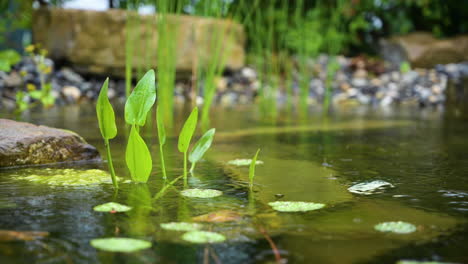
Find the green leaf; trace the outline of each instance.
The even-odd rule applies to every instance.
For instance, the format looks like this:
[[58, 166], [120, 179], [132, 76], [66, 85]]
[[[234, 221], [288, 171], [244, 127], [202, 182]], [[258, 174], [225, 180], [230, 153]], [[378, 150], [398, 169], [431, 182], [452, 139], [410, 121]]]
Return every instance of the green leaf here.
[[374, 229], [381, 232], [391, 232], [401, 234], [406, 234], [411, 233], [417, 230], [416, 226], [412, 224], [406, 222], [400, 221], [396, 221], [398, 222], [385, 222], [378, 224], [374, 226]]
[[272, 202], [268, 203], [274, 210], [282, 212], [302, 212], [321, 209], [325, 206], [325, 204], [319, 203], [308, 202], [288, 201], [275, 201], [277, 202]]
[[249, 167], [249, 179], [250, 183], [249, 184], [251, 190], [253, 187], [253, 182], [255, 174], [255, 170], [257, 158], [260, 151], [260, 149], [258, 149], [254, 157], [251, 162], [250, 166]]
[[190, 162], [195, 163], [199, 161], [210, 147], [212, 143], [215, 134], [215, 130], [216, 129], [212, 128], [205, 133], [194, 146], [190, 154], [189, 153], [189, 158]]
[[163, 119], [164, 114], [162, 110], [161, 111], [159, 106], [158, 104], [156, 114], [157, 120], [157, 124], [158, 136], [160, 145], [164, 145], [166, 141], [166, 135], [164, 123], [164, 117]]
[[29, 95], [30, 97], [38, 100], [41, 99], [42, 96], [42, 92], [38, 90], [33, 91], [29, 92]]
[[115, 252], [120, 252], [129, 253], [150, 248], [152, 246], [151, 242], [143, 240], [129, 238], [117, 237], [115, 238], [106, 238], [94, 239], [90, 241], [91, 246], [97, 249], [106, 251]]
[[211, 189], [199, 189], [196, 188], [192, 189], [188, 189], [181, 191], [181, 193], [183, 196], [195, 198], [212, 198], [217, 197], [222, 195], [222, 191]]
[[135, 126], [132, 126], [126, 150], [126, 162], [131, 174], [133, 181], [140, 182], [147, 182], [152, 169], [152, 161], [150, 153], [148, 148], [146, 144], [137, 131]]
[[185, 233], [182, 237], [183, 239], [189, 242], [196, 243], [202, 243], [200, 244], [209, 243], [218, 243], [222, 242], [226, 240], [226, 237], [223, 235], [215, 232], [203, 231], [192, 231]]
[[191, 139], [195, 131], [197, 123], [198, 117], [198, 109], [199, 108], [195, 107], [186, 121], [179, 135], [178, 146], [179, 153], [180, 152], [187, 152], [190, 144]]
[[104, 139], [110, 139], [114, 138], [117, 134], [117, 128], [115, 122], [115, 116], [113, 108], [109, 101], [107, 94], [108, 92], [108, 84], [109, 78], [107, 78], [102, 86], [97, 102], [96, 107], [96, 111], [98, 119], [99, 126], [101, 134]]
[[156, 98], [155, 79], [155, 75], [154, 70], [149, 70], [142, 78], [137, 84], [130, 96], [129, 96], [125, 105], [125, 119], [127, 123], [133, 125], [144, 126], [146, 119], [147, 114], [155, 102]]
[[171, 222], [169, 223], [162, 223], [160, 224], [161, 228], [168, 230], [177, 231], [195, 231], [201, 229], [202, 225], [197, 223], [179, 222]]
[[125, 205], [113, 202], [108, 202], [94, 207], [93, 210], [99, 212], [124, 212], [128, 211], [132, 209], [132, 207]]

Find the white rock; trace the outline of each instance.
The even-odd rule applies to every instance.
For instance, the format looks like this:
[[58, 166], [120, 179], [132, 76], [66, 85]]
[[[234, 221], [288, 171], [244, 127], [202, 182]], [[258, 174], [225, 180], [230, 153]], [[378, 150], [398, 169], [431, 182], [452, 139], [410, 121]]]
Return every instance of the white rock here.
[[374, 180], [376, 181], [369, 182], [365, 182], [354, 185], [348, 188], [348, 191], [353, 193], [367, 195], [378, 193], [382, 193], [385, 188], [392, 188], [395, 186], [390, 183], [385, 181], [379, 180]]

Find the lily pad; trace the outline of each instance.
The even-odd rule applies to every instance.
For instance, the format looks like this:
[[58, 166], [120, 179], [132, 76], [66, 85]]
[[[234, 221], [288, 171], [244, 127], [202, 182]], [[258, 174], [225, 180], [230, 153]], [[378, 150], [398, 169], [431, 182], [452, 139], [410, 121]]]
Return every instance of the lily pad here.
[[128, 211], [132, 209], [132, 207], [125, 205], [113, 202], [108, 202], [110, 203], [105, 203], [94, 207], [93, 209], [94, 211], [103, 212], [109, 212], [113, 213], [118, 212], [124, 212]]
[[193, 231], [185, 233], [182, 237], [183, 239], [189, 242], [196, 243], [218, 243], [222, 242], [226, 240], [226, 237], [223, 235], [215, 232], [203, 231]]
[[220, 196], [222, 195], [222, 191], [211, 189], [200, 189], [194, 188], [196, 189], [188, 189], [181, 191], [181, 193], [183, 196], [196, 198], [211, 198], [215, 197]]
[[67, 169], [46, 169], [41, 171], [41, 175], [34, 174], [26, 176], [19, 176], [15, 178], [25, 180], [32, 182], [47, 184], [53, 187], [58, 186], [87, 186], [101, 184], [112, 184], [111, 175], [107, 172], [102, 170], [94, 169], [85, 170]]
[[391, 232], [401, 234], [407, 234], [416, 231], [416, 226], [412, 224], [406, 222], [400, 221], [396, 221], [398, 222], [386, 222], [380, 223], [374, 226], [374, 229], [381, 232]]
[[424, 261], [408, 260], [401, 260], [396, 263], [397, 264], [456, 264], [454, 263], [445, 262], [433, 261]]
[[272, 202], [268, 203], [274, 210], [282, 212], [302, 212], [316, 210], [323, 208], [326, 204], [309, 202], [289, 201], [275, 201], [277, 202]]
[[392, 188], [395, 186], [385, 181], [379, 180], [375, 180], [375, 181], [359, 183], [348, 188], [348, 191], [353, 193], [365, 195], [369, 195], [377, 193], [381, 193], [386, 188]]
[[152, 246], [151, 242], [143, 240], [128, 238], [119, 237], [117, 238], [104, 238], [94, 239], [89, 242], [94, 248], [105, 251], [118, 252], [123, 252], [128, 253], [146, 249], [150, 248]]
[[199, 223], [180, 222], [172, 222], [168, 223], [164, 223], [160, 224], [160, 225], [163, 229], [177, 231], [195, 231], [201, 229], [202, 225], [198, 224]]
[[[227, 164], [231, 165], [240, 166], [250, 166], [252, 159], [235, 159], [227, 162]], [[257, 160], [255, 164], [258, 165], [260, 165], [264, 163], [263, 161], [259, 160]]]

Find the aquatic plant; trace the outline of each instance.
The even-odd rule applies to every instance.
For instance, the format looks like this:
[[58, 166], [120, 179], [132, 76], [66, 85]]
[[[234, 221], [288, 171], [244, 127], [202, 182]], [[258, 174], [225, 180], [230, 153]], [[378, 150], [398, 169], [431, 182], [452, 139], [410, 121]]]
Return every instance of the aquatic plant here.
[[160, 155], [163, 178], [165, 181], [167, 178], [165, 166], [164, 155], [163, 147], [166, 142], [166, 133], [164, 123], [164, 118], [162, 110], [161, 111], [160, 106], [159, 103], [156, 110], [157, 126], [158, 135], [159, 143]]
[[178, 146], [178, 150], [184, 154], [184, 179], [186, 182], [187, 178], [187, 154], [191, 139], [195, 131], [197, 125], [198, 115], [198, 109], [196, 106], [192, 111], [190, 115], [187, 119], [182, 128], [179, 135]]
[[9, 72], [11, 71], [11, 66], [12, 66], [21, 61], [21, 56], [19, 53], [12, 49], [6, 49], [8, 50], [4, 50], [0, 51], [0, 71]]
[[272, 202], [268, 203], [274, 210], [282, 212], [302, 212], [316, 210], [323, 208], [326, 204], [309, 202], [289, 201], [275, 201], [277, 202]]
[[217, 197], [222, 195], [222, 191], [211, 189], [199, 189], [196, 188], [192, 189], [188, 189], [181, 191], [181, 193], [183, 196], [195, 198], [212, 198]]
[[[69, 169], [46, 169], [42, 170], [40, 175], [36, 174], [30, 174], [26, 176], [17, 176], [16, 179], [26, 180], [27, 181], [39, 183], [46, 184], [52, 187], [61, 186], [70, 186], [79, 187], [77, 186], [89, 187], [100, 184], [108, 184], [112, 183], [109, 176], [109, 173], [105, 171], [96, 169], [83, 170]], [[120, 180], [117, 176], [115, 180]]]
[[212, 143], [215, 133], [216, 130], [213, 128], [209, 130], [197, 141], [197, 142], [192, 149], [192, 150], [189, 155], [189, 161], [190, 161], [192, 165], [191, 166], [190, 172], [194, 172], [193, 171], [197, 162], [203, 157], [206, 152], [210, 147]]
[[127, 99], [125, 106], [125, 121], [132, 126], [131, 129], [126, 150], [126, 162], [131, 174], [132, 180], [139, 182], [147, 182], [152, 169], [152, 159], [148, 148], [144, 140], [139, 134], [139, 127], [144, 126], [147, 118], [147, 115], [155, 102], [156, 98], [155, 79], [155, 74], [153, 70], [149, 70], [137, 84], [135, 88]]
[[413, 232], [417, 230], [416, 226], [410, 223], [405, 222], [401, 221], [397, 221], [395, 222], [386, 222], [380, 223], [374, 226], [374, 229], [381, 232], [390, 232], [400, 234], [408, 234]]
[[[240, 166], [250, 166], [252, 162], [252, 159], [235, 159], [227, 162], [227, 164], [231, 165]], [[260, 165], [263, 164], [263, 161], [259, 160], [256, 160], [255, 163], [256, 165]]]
[[257, 158], [260, 151], [260, 149], [258, 149], [254, 157], [253, 158], [249, 167], [249, 187], [252, 192], [253, 187], [253, 183], [255, 175], [255, 170]]
[[148, 241], [138, 239], [119, 237], [113, 238], [100, 238], [91, 240], [90, 243], [94, 248], [105, 251], [129, 253], [151, 248], [152, 243]]
[[164, 230], [181, 231], [193, 231], [200, 230], [202, 226], [202, 225], [197, 223], [181, 222], [171, 222], [169, 223], [162, 223], [160, 224], [161, 228], [166, 229]]
[[106, 203], [93, 207], [93, 210], [99, 212], [108, 212], [112, 213], [121, 212], [126, 212], [132, 209], [132, 207], [125, 205], [113, 202], [109, 202], [107, 203]]
[[203, 231], [193, 231], [185, 233], [181, 238], [189, 242], [202, 244], [209, 243], [218, 243], [222, 242], [226, 240], [226, 237], [223, 235], [215, 232]]
[[118, 189], [118, 183], [116, 178], [115, 171], [113, 165], [111, 153], [109, 140], [113, 138], [117, 135], [117, 129], [115, 121], [115, 116], [113, 108], [109, 101], [107, 93], [108, 93], [108, 86], [109, 78], [107, 78], [101, 88], [98, 98], [96, 106], [96, 112], [99, 126], [102, 137], [104, 140], [104, 145], [105, 145], [108, 164], [114, 188]]

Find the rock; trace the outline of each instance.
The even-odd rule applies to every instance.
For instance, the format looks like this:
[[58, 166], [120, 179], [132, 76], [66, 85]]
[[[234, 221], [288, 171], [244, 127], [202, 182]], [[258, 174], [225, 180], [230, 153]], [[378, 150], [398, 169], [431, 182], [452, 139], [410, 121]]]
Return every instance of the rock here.
[[228, 84], [228, 82], [226, 78], [222, 77], [218, 77], [214, 80], [216, 87], [216, 88], [218, 92], [222, 92], [226, 91]]
[[64, 68], [58, 72], [58, 76], [59, 78], [76, 85], [80, 84], [85, 81], [84, 80], [79, 74], [67, 68]]
[[20, 74], [18, 73], [19, 72], [13, 71], [4, 79], [4, 85], [7, 87], [17, 87], [21, 85], [22, 84], [22, 80]]
[[80, 99], [81, 95], [81, 93], [80, 89], [74, 86], [66, 86], [62, 88], [61, 93], [68, 103], [72, 103], [76, 102]]
[[[132, 29], [136, 52], [133, 56], [133, 66], [137, 68], [141, 67], [158, 68], [157, 59], [151, 59], [151, 65], [147, 65], [149, 55], [154, 58], [157, 50], [158, 34], [157, 16], [153, 15], [139, 15], [135, 12], [117, 9], [102, 11], [50, 8], [39, 8], [33, 12], [33, 34], [36, 43], [41, 43], [49, 52], [51, 58], [57, 60], [66, 60], [74, 65], [74, 69], [82, 73], [104, 74], [125, 78], [125, 55], [126, 25], [128, 19], [139, 19], [138, 23], [133, 23]], [[229, 20], [180, 15], [166, 15], [167, 23], [174, 26], [175, 39], [173, 41], [177, 55], [176, 64], [177, 73], [184, 76], [192, 72], [193, 65], [200, 64], [202, 68], [215, 59], [222, 60], [229, 69], [239, 69], [244, 65], [245, 55], [244, 49], [245, 37], [243, 26], [236, 22]], [[213, 38], [219, 31], [222, 35], [220, 47], [229, 47], [229, 54], [217, 56], [217, 52], [213, 52], [218, 44]], [[145, 47], [140, 51], [141, 46], [144, 42]]]
[[86, 143], [85, 140], [73, 132], [65, 130], [43, 126], [38, 126], [33, 124], [5, 119], [0, 119], [0, 167], [20, 166], [27, 165], [45, 164], [61, 162], [68, 162], [86, 160], [100, 159], [98, 151], [92, 146]]
[[433, 67], [438, 64], [444, 64], [464, 61], [468, 60], [468, 35], [463, 35], [448, 39], [439, 40], [432, 36], [432, 34], [423, 32], [416, 32], [407, 35], [394, 37], [385, 40], [381, 40], [381, 54], [384, 59], [390, 61], [397, 67], [405, 61], [410, 62], [411, 66], [416, 67], [428, 68]]
[[241, 73], [242, 77], [243, 77], [249, 81], [251, 82], [257, 79], [257, 74], [255, 70], [249, 67], [244, 67], [243, 69], [242, 67]]

